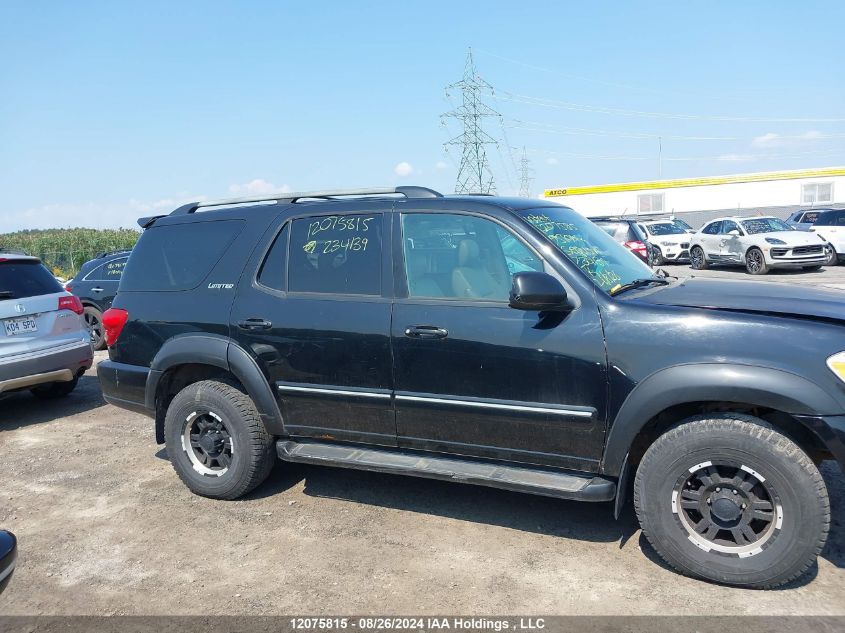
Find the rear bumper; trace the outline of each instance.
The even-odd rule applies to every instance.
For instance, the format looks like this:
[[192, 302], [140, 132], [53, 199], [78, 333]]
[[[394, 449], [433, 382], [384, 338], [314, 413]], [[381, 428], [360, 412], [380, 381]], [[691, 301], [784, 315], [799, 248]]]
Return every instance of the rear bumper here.
[[104, 360], [97, 365], [97, 372], [104, 399], [110, 404], [149, 416], [154, 418], [155, 410], [146, 406], [145, 398], [147, 382], [150, 372], [149, 368]]
[[0, 393], [28, 388], [41, 384], [70, 381], [93, 365], [93, 352], [89, 341], [78, 340], [71, 343], [49, 349], [0, 359]]

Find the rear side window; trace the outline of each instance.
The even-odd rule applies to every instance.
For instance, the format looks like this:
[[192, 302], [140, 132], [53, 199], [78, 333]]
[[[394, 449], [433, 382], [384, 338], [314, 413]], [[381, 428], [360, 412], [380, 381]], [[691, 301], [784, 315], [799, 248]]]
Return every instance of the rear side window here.
[[714, 235], [719, 233], [719, 230], [722, 224], [722, 221], [716, 221], [706, 226], [702, 231], [703, 233], [708, 234]]
[[845, 211], [829, 211], [820, 214], [815, 224], [819, 226], [845, 226]]
[[629, 241], [628, 237], [629, 231], [627, 223], [613, 222], [595, 222], [598, 226], [617, 241], [620, 242]]
[[302, 292], [332, 294], [381, 295], [382, 229], [382, 214], [362, 214], [360, 215], [322, 216], [295, 220], [292, 225], [288, 263], [288, 291], [293, 292]]
[[135, 248], [134, 254], [123, 273], [120, 291], [177, 291], [195, 288], [210, 272], [242, 229], [244, 224], [242, 220], [221, 220], [174, 225], [154, 226], [144, 232]]
[[62, 292], [63, 288], [55, 278], [39, 261], [7, 261], [0, 263], [0, 300], [31, 297]]
[[128, 258], [119, 258], [103, 264], [84, 277], [86, 281], [120, 281], [124, 269]]

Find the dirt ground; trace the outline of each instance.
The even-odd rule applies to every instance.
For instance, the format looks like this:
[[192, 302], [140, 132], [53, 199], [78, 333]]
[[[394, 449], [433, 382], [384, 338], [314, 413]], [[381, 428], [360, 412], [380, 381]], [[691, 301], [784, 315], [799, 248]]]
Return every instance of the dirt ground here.
[[[829, 541], [812, 573], [786, 589], [764, 592], [726, 588], [679, 576], [662, 564], [641, 536], [629, 503], [620, 522], [613, 521], [611, 505], [559, 501], [471, 486], [318, 467], [278, 464], [270, 479], [246, 499], [223, 503], [193, 496], [178, 480], [155, 438], [151, 419], [104, 404], [93, 369], [68, 399], [45, 403], [23, 394], [0, 402], [0, 526], [19, 535], [20, 565], [8, 589], [0, 598], [0, 613], [7, 615], [159, 615], [459, 613], [540, 614], [640, 614], [717, 615], [845, 614], [845, 479], [835, 463], [822, 468], [831, 496], [833, 519]], [[816, 279], [845, 289], [845, 266]], [[709, 272], [705, 275], [745, 278], [743, 274]], [[793, 274], [777, 275], [792, 282]]]

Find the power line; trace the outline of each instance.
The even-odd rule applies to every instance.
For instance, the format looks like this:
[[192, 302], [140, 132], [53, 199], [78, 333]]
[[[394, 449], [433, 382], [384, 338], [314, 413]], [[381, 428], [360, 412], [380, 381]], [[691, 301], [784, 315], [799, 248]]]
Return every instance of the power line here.
[[647, 133], [641, 132], [618, 132], [610, 130], [562, 126], [518, 119], [506, 119], [513, 123], [507, 127], [528, 131], [547, 132], [563, 134], [622, 138], [637, 139], [655, 139], [662, 138], [674, 140], [697, 141], [732, 141], [741, 140], [741, 137], [723, 136], [691, 136]]
[[750, 117], [694, 114], [655, 112], [632, 110], [576, 103], [518, 94], [508, 92], [492, 95], [499, 100], [543, 107], [564, 109], [574, 111], [588, 112], [609, 115], [650, 118], [682, 120], [702, 120], [726, 122], [798, 123], [840, 123], [845, 122], [845, 118], [812, 118], [770, 117]]
[[527, 157], [526, 148], [523, 146], [519, 172], [520, 176], [520, 186], [519, 195], [520, 197], [529, 198], [531, 197], [531, 184], [534, 180], [532, 176], [533, 170], [530, 165], [530, 161]]
[[487, 94], [492, 95], [494, 89], [476, 73], [471, 49], [469, 49], [462, 79], [446, 87], [447, 98], [450, 90], [460, 89], [462, 96], [462, 104], [441, 116], [445, 119], [452, 118], [459, 120], [463, 127], [463, 132], [449, 141], [445, 145], [458, 145], [462, 147], [462, 155], [455, 186], [455, 193], [473, 193], [494, 194], [496, 190], [492, 172], [489, 165], [485, 145], [492, 145], [498, 147], [498, 142], [483, 130], [482, 122], [485, 117], [502, 117], [499, 113], [482, 102], [482, 95]]

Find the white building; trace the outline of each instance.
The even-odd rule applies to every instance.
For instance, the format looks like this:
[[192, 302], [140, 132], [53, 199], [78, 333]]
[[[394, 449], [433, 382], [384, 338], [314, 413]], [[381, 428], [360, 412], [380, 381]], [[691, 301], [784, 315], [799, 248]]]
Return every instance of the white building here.
[[756, 214], [760, 212], [785, 217], [792, 211], [800, 207], [839, 207], [845, 205], [845, 167], [825, 168], [742, 174], [723, 176], [636, 182], [551, 189], [546, 189], [543, 196], [572, 208], [589, 217], [612, 215], [635, 215], [661, 213], [682, 215], [690, 212], [693, 226], [722, 214]]

